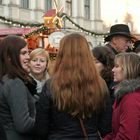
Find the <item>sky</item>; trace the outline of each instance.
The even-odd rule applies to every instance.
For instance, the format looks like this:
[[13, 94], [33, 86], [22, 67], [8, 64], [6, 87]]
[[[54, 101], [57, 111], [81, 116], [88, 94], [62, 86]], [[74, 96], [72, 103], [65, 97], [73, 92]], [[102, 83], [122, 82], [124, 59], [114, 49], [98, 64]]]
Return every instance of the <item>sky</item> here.
[[131, 14], [134, 24], [134, 27], [137, 33], [140, 33], [140, 0], [101, 0], [101, 7], [102, 11], [101, 12], [101, 16], [107, 26], [109, 26], [113, 24], [120, 23], [124, 23], [124, 21], [123, 21], [126, 14], [127, 13]]

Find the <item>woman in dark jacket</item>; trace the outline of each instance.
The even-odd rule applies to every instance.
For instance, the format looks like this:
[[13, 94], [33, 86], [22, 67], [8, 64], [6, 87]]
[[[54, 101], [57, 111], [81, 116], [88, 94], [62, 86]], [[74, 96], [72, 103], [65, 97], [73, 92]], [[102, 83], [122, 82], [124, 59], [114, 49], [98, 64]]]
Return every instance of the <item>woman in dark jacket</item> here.
[[36, 93], [36, 87], [34, 83], [33, 85], [32, 79], [29, 77], [28, 72], [29, 67], [28, 66], [29, 58], [29, 54], [27, 46], [26, 41], [20, 37], [13, 35], [11, 35], [6, 37], [1, 41], [0, 46], [0, 119], [3, 125], [5, 132], [6, 132], [7, 140], [32, 140], [32, 136], [29, 133], [34, 125], [35, 119], [35, 100], [32, 94]]
[[37, 112], [35, 127], [36, 131], [36, 134], [42, 138], [49, 140], [82, 140], [87, 137], [90, 140], [100, 140], [98, 132], [99, 132], [103, 138], [107, 133], [111, 131], [111, 105], [109, 99], [108, 89], [104, 81], [100, 76], [97, 71], [94, 63], [92, 54], [89, 47], [86, 39], [81, 35], [77, 33], [66, 35], [60, 42], [60, 46], [59, 51], [57, 55], [56, 62], [54, 69], [54, 73], [51, 80], [47, 81], [42, 93], [39, 101], [36, 106]]
[[112, 103], [113, 106], [114, 100], [114, 91], [113, 87], [115, 86], [115, 82], [113, 80], [113, 74], [112, 70], [114, 66], [114, 63], [115, 55], [110, 49], [110, 48], [103, 46], [98, 46], [94, 48], [93, 47], [92, 52], [95, 58], [94, 59], [97, 69], [101, 75], [102, 77], [105, 81], [107, 85], [109, 90]]
[[5, 131], [2, 124], [0, 122], [0, 140], [7, 140]]

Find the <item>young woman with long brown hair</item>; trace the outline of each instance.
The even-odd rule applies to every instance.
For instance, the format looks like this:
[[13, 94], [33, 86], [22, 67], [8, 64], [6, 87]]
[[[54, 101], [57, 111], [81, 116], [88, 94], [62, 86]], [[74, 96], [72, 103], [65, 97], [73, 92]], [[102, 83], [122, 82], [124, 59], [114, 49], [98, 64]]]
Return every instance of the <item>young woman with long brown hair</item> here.
[[87, 41], [84, 36], [77, 33], [73, 33], [65, 36], [60, 42], [60, 47], [57, 56], [53, 74], [51, 80], [47, 81], [42, 93], [39, 101], [37, 105], [37, 113], [35, 126], [36, 132], [40, 137], [45, 138], [49, 140], [83, 140], [83, 138], [88, 137], [88, 139], [97, 140], [100, 138], [96, 131], [100, 131], [102, 138], [110, 131], [111, 121], [111, 107], [109, 101], [108, 89], [106, 85], [104, 80], [100, 76], [100, 75], [96, 69], [94, 64], [93, 57], [91, 52]]

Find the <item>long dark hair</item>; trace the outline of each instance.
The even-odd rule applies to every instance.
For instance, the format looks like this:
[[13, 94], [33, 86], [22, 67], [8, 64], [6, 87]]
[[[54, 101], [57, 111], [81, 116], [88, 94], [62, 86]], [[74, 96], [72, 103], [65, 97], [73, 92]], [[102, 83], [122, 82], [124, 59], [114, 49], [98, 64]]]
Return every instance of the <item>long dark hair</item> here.
[[93, 47], [92, 52], [93, 54], [96, 59], [104, 65], [104, 69], [102, 70], [100, 74], [101, 74], [102, 78], [108, 83], [112, 81], [113, 81], [113, 77], [112, 70], [114, 66], [114, 63], [115, 55], [110, 49], [110, 48], [103, 46], [98, 46], [94, 48]]
[[14, 35], [10, 35], [1, 40], [0, 45], [0, 81], [2, 81], [2, 77], [5, 75], [9, 75], [7, 76], [11, 78], [19, 77], [23, 79], [24, 80], [28, 80], [30, 79], [28, 75], [27, 71], [24, 70], [21, 65], [20, 60], [20, 50], [26, 46], [26, 41], [22, 38], [18, 36]]

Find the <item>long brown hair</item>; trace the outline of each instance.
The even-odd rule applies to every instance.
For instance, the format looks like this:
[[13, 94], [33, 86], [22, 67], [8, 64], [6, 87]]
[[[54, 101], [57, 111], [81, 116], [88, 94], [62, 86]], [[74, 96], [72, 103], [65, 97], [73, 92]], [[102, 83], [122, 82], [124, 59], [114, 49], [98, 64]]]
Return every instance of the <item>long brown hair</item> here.
[[60, 48], [56, 59], [56, 63], [54, 69], [54, 76], [52, 82], [53, 97], [54, 101], [55, 104], [60, 111], [65, 111], [73, 116], [83, 117], [81, 118], [90, 117], [93, 113], [94, 112], [99, 112], [104, 107], [106, 95], [108, 94], [108, 90], [106, 85], [104, 81], [100, 76], [95, 67], [94, 61], [93, 60], [93, 56], [90, 50], [87, 40], [81, 35], [77, 33], [73, 33], [73, 34], [66, 35], [60, 42]]

